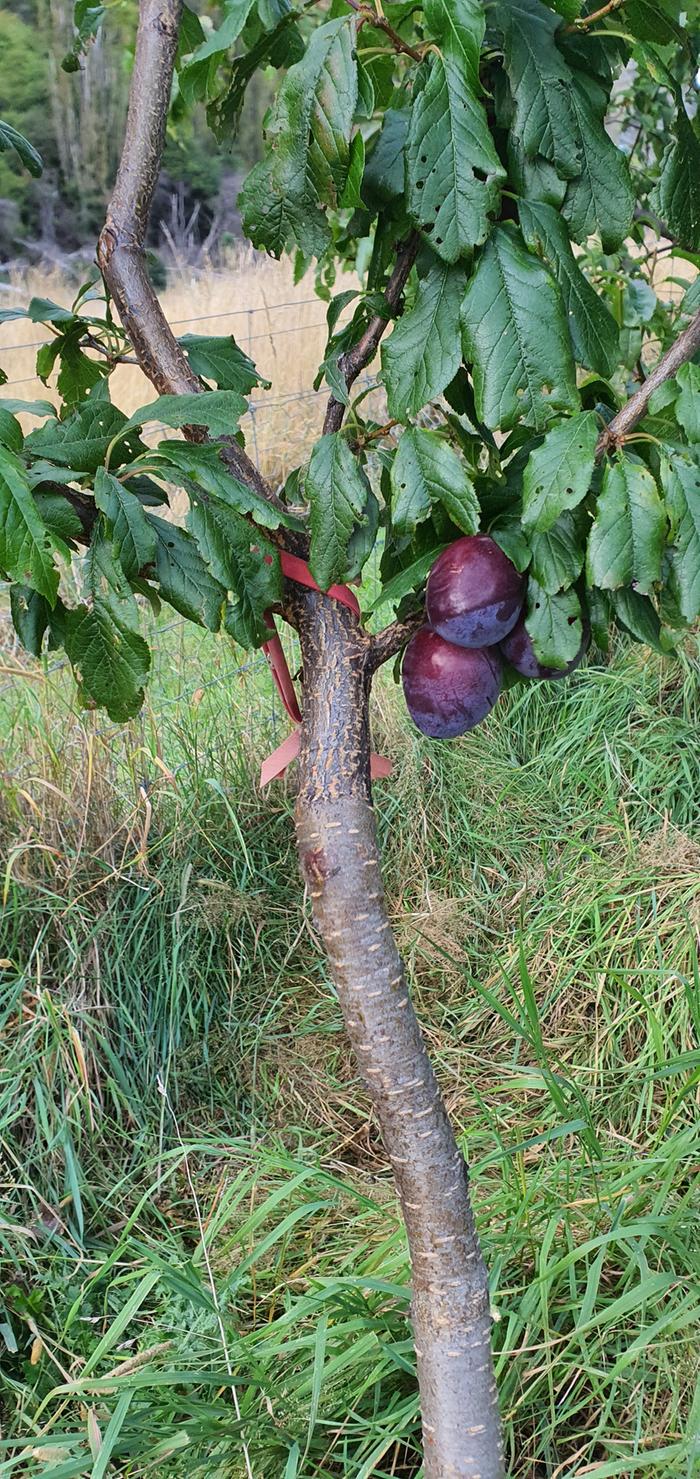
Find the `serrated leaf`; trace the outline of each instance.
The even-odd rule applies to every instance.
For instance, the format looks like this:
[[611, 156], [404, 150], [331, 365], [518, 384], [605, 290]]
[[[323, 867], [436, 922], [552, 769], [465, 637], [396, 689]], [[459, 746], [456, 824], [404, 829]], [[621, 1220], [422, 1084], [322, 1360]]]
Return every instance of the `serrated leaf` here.
[[225, 588], [211, 574], [204, 561], [194, 538], [184, 530], [149, 513], [147, 518], [156, 536], [156, 562], [155, 575], [160, 596], [184, 617], [213, 631], [218, 631], [226, 598]]
[[42, 521], [59, 542], [78, 540], [84, 530], [79, 516], [69, 500], [59, 492], [38, 487], [33, 490], [33, 497], [36, 508]]
[[662, 474], [666, 503], [670, 515], [672, 528], [672, 545], [671, 558], [678, 588], [680, 609], [686, 621], [695, 621], [700, 614], [700, 467], [674, 454], [672, 462], [662, 461]]
[[197, 504], [189, 509], [187, 517], [188, 526], [212, 575], [225, 589], [233, 594], [236, 602], [238, 640], [247, 647], [259, 646], [269, 638], [270, 632], [263, 615], [269, 606], [281, 599], [282, 583], [278, 551], [251, 528], [247, 522], [232, 510], [220, 504]]
[[218, 389], [238, 391], [244, 397], [258, 384], [269, 388], [270, 382], [259, 375], [253, 361], [238, 345], [232, 335], [214, 336], [188, 334], [181, 337], [178, 341], [186, 353], [192, 370], [201, 377], [214, 381]]
[[547, 268], [524, 247], [520, 236], [511, 225], [497, 227], [482, 251], [462, 304], [461, 319], [465, 359], [472, 364], [477, 414], [491, 430], [508, 430], [520, 421], [541, 430], [557, 411], [578, 411], [579, 403], [571, 345], [559, 289]]
[[322, 255], [330, 239], [330, 228], [320, 207], [338, 205], [345, 186], [350, 158], [350, 136], [357, 98], [357, 67], [354, 49], [355, 25], [347, 16], [325, 22], [313, 32], [303, 58], [289, 69], [279, 91], [267, 135], [267, 155], [250, 173], [239, 196], [244, 228], [254, 245], [279, 256], [289, 244], [296, 244], [306, 256]]
[[216, 390], [190, 394], [162, 396], [133, 413], [122, 429], [122, 434], [155, 420], [169, 427], [179, 428], [190, 425], [207, 428], [212, 435], [232, 435], [237, 429], [240, 418], [247, 411], [247, 402], [237, 391]]
[[434, 505], [441, 505], [448, 513], [453, 523], [466, 534], [476, 533], [479, 527], [479, 507], [474, 488], [463, 462], [453, 448], [434, 431], [412, 427], [403, 432], [391, 469], [392, 507], [392, 523], [397, 535], [410, 534], [430, 513]]
[[382, 342], [381, 362], [390, 416], [404, 420], [416, 414], [431, 400], [439, 396], [456, 374], [461, 358], [459, 307], [466, 281], [463, 269], [436, 262], [420, 282], [413, 306], [398, 322], [390, 336]]
[[32, 176], [40, 177], [43, 171], [43, 162], [41, 156], [27, 138], [6, 121], [0, 119], [0, 152], [13, 150]]
[[606, 132], [603, 122], [606, 103], [606, 96], [593, 80], [580, 74], [572, 74], [571, 103], [576, 117], [581, 154], [580, 174], [569, 182], [562, 207], [562, 212], [574, 240], [584, 244], [591, 235], [598, 232], [604, 251], [614, 251], [623, 243], [631, 228], [635, 202], [627, 161]]
[[542, 589], [550, 596], [567, 589], [577, 580], [583, 566], [585, 550], [583, 532], [580, 522], [571, 511], [566, 510], [546, 532], [534, 533], [531, 539], [531, 575]]
[[17, 453], [21, 451], [24, 439], [20, 424], [10, 412], [0, 405], [0, 444]]
[[369, 206], [383, 207], [403, 194], [405, 173], [405, 151], [410, 115], [409, 109], [388, 108], [385, 112], [381, 127], [366, 161], [362, 189], [363, 197]]
[[[25, 438], [25, 447], [34, 457], [43, 458], [81, 474], [92, 474], [104, 461], [110, 444], [117, 435], [121, 437], [127, 428], [126, 416], [107, 401], [100, 400], [87, 402], [64, 421], [48, 421]], [[138, 437], [128, 436], [114, 449], [113, 466], [138, 455], [145, 447]]]
[[684, 430], [690, 442], [700, 442], [700, 365], [690, 362], [682, 366], [675, 378], [681, 391], [675, 406], [676, 418]]
[[419, 591], [424, 584], [435, 561], [447, 546], [443, 541], [422, 554], [409, 564], [400, 570], [386, 582], [379, 594], [367, 610], [371, 613], [388, 603], [396, 603], [411, 593]]
[[[660, 0], [625, 0], [624, 11], [624, 25], [633, 35], [641, 40], [665, 44], [674, 40], [683, 43], [686, 39], [684, 32], [678, 23], [677, 14], [673, 15], [671, 7]], [[676, 13], [680, 7], [676, 4]]]
[[503, 31], [505, 65], [514, 102], [513, 133], [527, 158], [532, 159], [539, 155], [554, 164], [560, 177], [571, 180], [580, 172], [581, 156], [576, 121], [571, 102], [571, 72], [556, 45], [555, 34], [562, 20], [538, 0], [507, 0], [498, 7], [498, 19]]
[[362, 469], [341, 432], [321, 436], [314, 446], [305, 479], [305, 493], [310, 506], [310, 569], [315, 579], [323, 589], [350, 578], [348, 547], [355, 525], [363, 520], [369, 485]]
[[485, 239], [489, 229], [489, 214], [496, 209], [500, 193], [499, 182], [505, 174], [493, 144], [484, 111], [466, 74], [461, 57], [448, 49], [425, 64], [414, 92], [406, 151], [407, 202], [410, 215], [429, 240], [436, 253], [449, 264], [457, 261]]
[[95, 503], [105, 516], [112, 541], [112, 550], [127, 577], [135, 576], [143, 567], [149, 565], [156, 557], [156, 538], [152, 527], [148, 522], [142, 506], [137, 497], [123, 484], [101, 466], [97, 471], [94, 489]]
[[648, 598], [629, 588], [623, 588], [612, 593], [611, 599], [616, 616], [630, 635], [642, 643], [663, 654], [666, 650], [661, 642], [661, 622], [654, 607]]
[[176, 441], [160, 442], [154, 453], [147, 453], [148, 466], [161, 477], [186, 488], [190, 492], [203, 491], [243, 515], [250, 515], [260, 527], [277, 528], [281, 525], [291, 528], [302, 528], [303, 524], [297, 517], [274, 506], [252, 488], [238, 480], [225, 466], [217, 447]]
[[662, 556], [667, 530], [666, 516], [652, 475], [644, 465], [623, 456], [606, 467], [593, 525], [589, 535], [587, 564], [589, 583], [610, 590], [630, 585], [643, 594], [648, 594], [660, 577]]
[[598, 432], [595, 414], [589, 410], [573, 417], [552, 428], [546, 435], [543, 441], [530, 455], [523, 474], [523, 525], [537, 531], [545, 531], [551, 528], [564, 510], [575, 508], [583, 499], [588, 491], [593, 473]]
[[89, 603], [69, 611], [66, 620], [65, 644], [68, 657], [77, 675], [83, 698], [92, 705], [105, 708], [113, 722], [123, 722], [136, 714], [141, 706], [150, 668], [150, 651], [139, 631], [138, 610], [132, 594], [104, 539], [96, 533], [85, 560], [85, 572]]
[[22, 644], [33, 656], [40, 657], [44, 636], [50, 620], [51, 608], [45, 597], [35, 590], [22, 585], [15, 584], [10, 587], [10, 608], [13, 625]]
[[560, 212], [540, 201], [520, 200], [518, 208], [523, 235], [529, 246], [540, 251], [547, 260], [560, 287], [576, 362], [606, 377], [613, 376], [619, 361], [619, 331], [616, 323], [602, 299], [587, 280], [576, 262]]
[[37, 510], [24, 466], [16, 455], [5, 448], [0, 448], [0, 567], [17, 583], [30, 586], [41, 594], [53, 605], [57, 594], [59, 576], [54, 565], [52, 539]]
[[545, 666], [564, 669], [578, 653], [582, 640], [582, 629], [580, 601], [576, 591], [572, 589], [551, 595], [541, 588], [535, 579], [529, 578], [527, 590], [527, 610], [525, 622], [538, 661]]

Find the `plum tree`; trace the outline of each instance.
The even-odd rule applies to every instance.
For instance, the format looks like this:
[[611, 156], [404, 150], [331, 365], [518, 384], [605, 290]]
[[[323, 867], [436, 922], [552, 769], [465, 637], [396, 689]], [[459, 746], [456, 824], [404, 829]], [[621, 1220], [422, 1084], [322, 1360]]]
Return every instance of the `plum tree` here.
[[559, 679], [569, 676], [579, 665], [583, 659], [590, 641], [590, 627], [585, 623], [579, 649], [566, 665], [559, 667], [547, 666], [539, 662], [536, 656], [532, 639], [527, 629], [524, 618], [521, 618], [501, 642], [500, 649], [503, 656], [519, 675], [532, 679]]
[[[270, 623], [280, 618], [299, 634], [303, 669], [295, 823], [300, 867], [352, 1046], [385, 1139], [406, 1224], [412, 1269], [411, 1315], [423, 1426], [398, 1432], [427, 1479], [502, 1479], [505, 1465], [492, 1358], [489, 1284], [471, 1210], [467, 1166], [468, 1126], [451, 1127], [423, 1041], [384, 903], [371, 791], [369, 699], [373, 676], [424, 624], [425, 578], [446, 546], [479, 537], [461, 640], [492, 637], [517, 618], [526, 575], [525, 627], [538, 664], [562, 669], [577, 655], [586, 618], [599, 645], [611, 624], [669, 653], [700, 615], [700, 297], [696, 278], [681, 298], [654, 283], [655, 231], [700, 264], [700, 146], [685, 94], [695, 72], [696, 10], [675, 0], [555, 0], [439, 0], [225, 1], [221, 26], [207, 26], [180, 0], [141, 0], [123, 154], [98, 251], [105, 292], [91, 280], [70, 309], [36, 298], [25, 312], [50, 332], [36, 363], [45, 383], [55, 372], [57, 403], [4, 400], [0, 409], [0, 565], [11, 581], [11, 611], [20, 638], [32, 653], [63, 646], [79, 681], [82, 701], [126, 722], [140, 710], [150, 670], [149, 608], [162, 602], [241, 647], [276, 649]], [[279, 74], [262, 154], [240, 193], [243, 228], [255, 248], [293, 253], [297, 276], [315, 267], [318, 296], [328, 302], [328, 339], [318, 381], [327, 400], [323, 432], [284, 490], [272, 489], [250, 457], [240, 425], [258, 372], [231, 336], [175, 338], [148, 278], [145, 240], [169, 114], [201, 101], [218, 137], [229, 138], [245, 105], [246, 85], [260, 67]], [[158, 395], [128, 418], [110, 400], [111, 370], [136, 356]], [[74, 65], [111, 8], [77, 2]], [[380, 555], [381, 593], [350, 592], [375, 548]], [[638, 115], [638, 96], [659, 98], [676, 121], [665, 143], [653, 107]], [[614, 86], [618, 138], [635, 140], [628, 157], [604, 126]], [[173, 488], [188, 495], [184, 528], [166, 509]], [[151, 422], [175, 431], [150, 447], [139, 434]], [[364, 372], [386, 397], [386, 410], [356, 383]], [[339, 266], [355, 284], [333, 295]], [[16, 414], [29, 412], [38, 424], [26, 435]], [[77, 565], [83, 595], [77, 600], [68, 564]], [[459, 660], [496, 669], [490, 654]], [[443, 626], [436, 584], [432, 617]]]
[[407, 706], [414, 722], [425, 735], [434, 738], [454, 738], [477, 726], [493, 708], [501, 688], [501, 664], [496, 648], [464, 648], [447, 642], [427, 625], [414, 634], [407, 646], [402, 663], [402, 680]]
[[523, 577], [494, 540], [487, 535], [474, 535], [457, 540], [440, 555], [431, 569], [426, 589], [426, 612], [431, 626], [444, 638], [465, 648], [480, 648], [496, 644], [504, 638], [517, 620], [523, 604], [524, 584]]

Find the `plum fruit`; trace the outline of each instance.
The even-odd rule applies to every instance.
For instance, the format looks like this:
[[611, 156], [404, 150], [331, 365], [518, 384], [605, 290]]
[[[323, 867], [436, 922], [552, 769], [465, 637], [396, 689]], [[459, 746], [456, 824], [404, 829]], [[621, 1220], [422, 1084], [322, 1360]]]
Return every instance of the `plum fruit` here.
[[531, 639], [525, 625], [525, 618], [520, 619], [500, 644], [501, 653], [510, 665], [521, 675], [527, 678], [552, 680], [567, 677], [578, 667], [588, 647], [590, 638], [590, 627], [586, 621], [583, 625], [583, 638], [578, 652], [565, 668], [552, 668], [541, 664], [536, 657]]
[[497, 650], [460, 647], [446, 641], [428, 626], [423, 626], [413, 637], [406, 648], [402, 670], [403, 687], [409, 713], [420, 731], [431, 738], [447, 739], [460, 735], [478, 725], [492, 709], [500, 692], [502, 670]]
[[522, 608], [524, 592], [524, 579], [496, 543], [487, 534], [461, 537], [443, 551], [431, 569], [427, 585], [426, 602], [427, 618], [430, 626], [446, 640], [468, 649], [492, 646], [501, 641], [515, 624]]

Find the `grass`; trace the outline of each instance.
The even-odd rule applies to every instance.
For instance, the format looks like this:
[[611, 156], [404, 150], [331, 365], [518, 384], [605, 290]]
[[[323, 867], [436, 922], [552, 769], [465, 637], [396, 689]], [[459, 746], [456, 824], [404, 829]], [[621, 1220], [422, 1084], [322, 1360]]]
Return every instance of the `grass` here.
[[[75, 709], [70, 675], [55, 659], [4, 679], [0, 803], [5, 904], [0, 941], [0, 1138], [3, 1186], [0, 1219], [0, 1475], [215, 1475], [265, 1479], [418, 1479], [420, 1462], [405, 1241], [377, 1129], [355, 1072], [295, 868], [291, 831], [292, 781], [259, 795], [256, 765], [286, 730], [264, 667], [212, 637], [165, 620], [148, 710], [123, 732]], [[377, 691], [374, 740], [395, 758], [395, 778], [378, 789], [390, 906], [447, 1101], [473, 1167], [473, 1192], [491, 1276], [495, 1350], [512, 1477], [693, 1476], [699, 1460], [700, 1386], [697, 1375], [700, 1026], [698, 652], [675, 664], [622, 648], [610, 664], [583, 669], [568, 683], [512, 691], [480, 730], [454, 745], [426, 745], [409, 727], [388, 676]], [[8, 638], [3, 668], [25, 665]]]

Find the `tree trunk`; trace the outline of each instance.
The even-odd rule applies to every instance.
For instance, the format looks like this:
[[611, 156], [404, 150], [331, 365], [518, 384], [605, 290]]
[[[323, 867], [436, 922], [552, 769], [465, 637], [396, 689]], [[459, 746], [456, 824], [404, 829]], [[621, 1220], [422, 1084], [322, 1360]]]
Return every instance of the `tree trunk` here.
[[487, 1278], [469, 1202], [467, 1168], [458, 1149], [425, 1048], [386, 911], [369, 781], [369, 738], [370, 642], [349, 610], [325, 597], [306, 592], [294, 597], [303, 661], [303, 718], [296, 823], [301, 872], [310, 892], [315, 922], [325, 947], [347, 1031], [376, 1111], [397, 1184], [408, 1235], [412, 1268], [412, 1318], [421, 1395], [426, 1479], [501, 1479], [503, 1468], [496, 1390], [491, 1357]]

